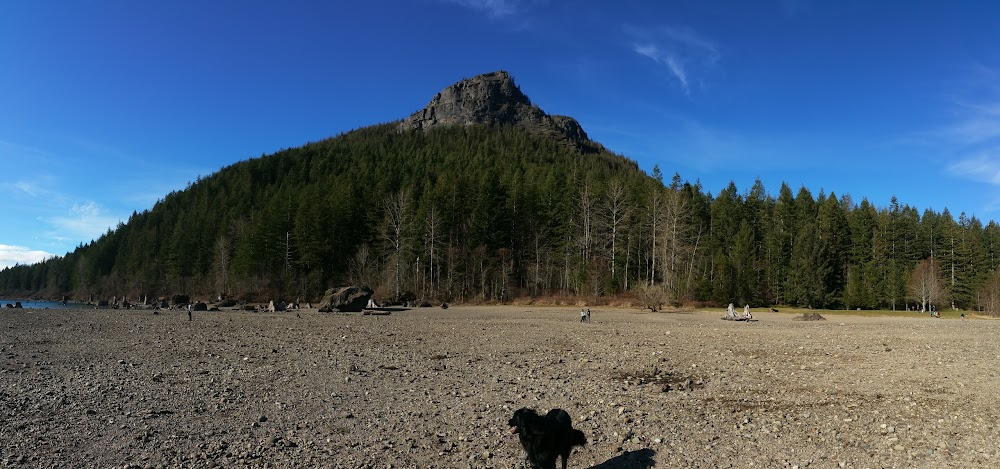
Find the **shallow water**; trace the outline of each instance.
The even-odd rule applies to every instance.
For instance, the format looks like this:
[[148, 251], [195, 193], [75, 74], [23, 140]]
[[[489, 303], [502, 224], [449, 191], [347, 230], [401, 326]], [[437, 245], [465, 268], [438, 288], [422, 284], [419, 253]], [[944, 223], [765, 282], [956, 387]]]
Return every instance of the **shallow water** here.
[[0, 299], [0, 306], [5, 308], [8, 303], [12, 305], [19, 301], [23, 308], [44, 309], [76, 309], [92, 307], [94, 306], [79, 303], [71, 302], [64, 303], [60, 302], [44, 301], [36, 301], [20, 299]]

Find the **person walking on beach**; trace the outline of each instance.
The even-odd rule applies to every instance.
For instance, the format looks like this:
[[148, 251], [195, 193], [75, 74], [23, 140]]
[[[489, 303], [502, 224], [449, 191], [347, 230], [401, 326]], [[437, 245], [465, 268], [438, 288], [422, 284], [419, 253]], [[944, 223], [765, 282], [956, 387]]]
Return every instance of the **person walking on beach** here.
[[587, 316], [586, 311], [582, 308], [581, 307], [580, 316], [580, 321], [581, 323], [586, 322], [587, 318]]
[[189, 303], [187, 306], [187, 312], [189, 319], [189, 321], [192, 321], [192, 304]]

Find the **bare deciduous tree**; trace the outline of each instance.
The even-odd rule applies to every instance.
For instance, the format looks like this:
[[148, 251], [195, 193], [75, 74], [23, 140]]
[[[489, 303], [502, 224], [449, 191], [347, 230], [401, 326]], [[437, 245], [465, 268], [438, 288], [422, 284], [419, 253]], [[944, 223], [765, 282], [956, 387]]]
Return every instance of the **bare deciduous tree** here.
[[612, 279], [617, 275], [617, 256], [619, 249], [618, 242], [625, 227], [625, 222], [629, 216], [631, 208], [628, 203], [626, 187], [620, 179], [616, 178], [611, 180], [608, 186], [604, 201], [603, 213], [604, 217], [602, 221], [606, 234], [610, 257], [610, 268]]
[[374, 260], [371, 252], [370, 247], [366, 242], [359, 246], [359, 247], [350, 263], [349, 273], [352, 283], [363, 285], [371, 286], [371, 273]]
[[403, 252], [406, 242], [405, 238], [410, 224], [410, 197], [406, 191], [387, 196], [383, 201], [384, 219], [381, 235], [384, 241], [388, 244], [390, 252], [390, 263], [391, 269], [389, 281], [390, 287], [394, 294], [395, 298], [399, 298], [402, 290], [402, 262]]
[[227, 234], [223, 234], [217, 240], [215, 244], [214, 254], [216, 270], [217, 271], [216, 284], [217, 290], [221, 296], [225, 296], [229, 294], [230, 290], [230, 265], [232, 246], [232, 240]]
[[648, 220], [650, 227], [650, 239], [651, 247], [649, 252], [650, 258], [648, 265], [649, 271], [646, 285], [654, 285], [657, 275], [657, 268], [659, 248], [658, 244], [660, 235], [659, 230], [662, 223], [664, 194], [662, 186], [654, 186], [650, 195], [649, 201], [647, 205], [648, 209]]
[[665, 194], [661, 205], [660, 224], [660, 232], [655, 234], [659, 241], [659, 249], [658, 258], [662, 265], [660, 270], [664, 285], [670, 297], [677, 297], [680, 289], [678, 279], [682, 277], [682, 260], [687, 256], [693, 260], [693, 253], [688, 253], [689, 247], [688, 238], [690, 234], [690, 228], [684, 220], [688, 209], [685, 201], [676, 190], [668, 190]]
[[981, 288], [979, 292], [979, 303], [980, 307], [987, 315], [995, 317], [1000, 315], [1000, 267], [992, 273], [989, 279]]
[[589, 183], [583, 185], [583, 187], [580, 193], [579, 206], [579, 211], [580, 235], [579, 239], [581, 251], [581, 257], [585, 260], [589, 260], [591, 256], [591, 249], [593, 242], [594, 214], [594, 198]]
[[908, 291], [912, 299], [918, 301], [921, 305], [921, 311], [927, 311], [930, 306], [937, 302], [945, 301], [948, 291], [940, 277], [937, 264], [935, 265], [934, 258], [930, 257], [919, 262], [914, 268], [911, 274], [908, 284]]
[[441, 242], [441, 230], [440, 226], [442, 222], [437, 210], [432, 207], [427, 215], [424, 240], [429, 256], [428, 263], [429, 261], [428, 269], [430, 273], [430, 295], [435, 296], [437, 292], [436, 285], [439, 280], [440, 274], [436, 270], [440, 270], [440, 263], [437, 258], [438, 246]]

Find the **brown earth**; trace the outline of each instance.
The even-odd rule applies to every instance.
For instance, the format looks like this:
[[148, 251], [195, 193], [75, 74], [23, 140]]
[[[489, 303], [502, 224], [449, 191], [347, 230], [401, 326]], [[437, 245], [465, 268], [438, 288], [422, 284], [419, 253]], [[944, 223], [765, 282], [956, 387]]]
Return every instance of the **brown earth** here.
[[523, 453], [515, 437], [507, 433], [507, 419], [519, 407], [566, 409], [591, 443], [570, 456], [570, 467], [996, 467], [1000, 462], [997, 389], [1000, 321], [834, 316], [823, 322], [794, 322], [792, 314], [755, 312], [756, 323], [721, 321], [722, 311], [667, 314], [593, 308], [593, 323], [581, 325], [576, 307], [437, 307], [396, 311], [386, 317], [355, 314], [219, 312], [196, 313], [192, 322], [180, 311], [0, 311], [0, 465], [31, 467], [125, 466], [154, 467], [264, 466], [275, 467], [523, 467]]

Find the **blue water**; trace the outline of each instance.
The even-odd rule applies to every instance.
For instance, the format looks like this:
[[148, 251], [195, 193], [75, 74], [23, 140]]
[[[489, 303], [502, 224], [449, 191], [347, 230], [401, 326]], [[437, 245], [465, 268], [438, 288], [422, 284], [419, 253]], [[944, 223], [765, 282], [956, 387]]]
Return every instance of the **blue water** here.
[[92, 308], [94, 306], [71, 302], [67, 302], [65, 305], [61, 302], [37, 301], [18, 299], [0, 299], [0, 308], [6, 308], [6, 304], [14, 304], [19, 301], [23, 308], [46, 309], [69, 309]]

